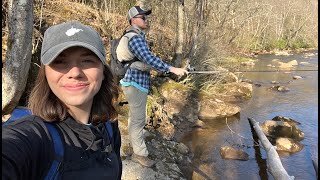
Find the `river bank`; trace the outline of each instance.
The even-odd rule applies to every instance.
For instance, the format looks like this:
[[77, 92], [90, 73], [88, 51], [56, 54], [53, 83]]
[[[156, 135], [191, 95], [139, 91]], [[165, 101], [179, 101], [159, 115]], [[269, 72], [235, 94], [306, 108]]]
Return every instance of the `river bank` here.
[[[248, 125], [247, 116], [251, 116], [258, 120], [262, 121], [276, 115], [285, 115], [292, 116], [287, 111], [291, 112], [290, 105], [286, 110], [281, 112], [277, 109], [271, 108], [266, 115], [261, 114], [261, 109], [266, 110], [262, 105], [261, 98], [257, 98], [257, 92], [260, 94], [278, 94], [275, 92], [265, 91], [268, 85], [259, 78], [255, 79], [252, 75], [248, 74], [245, 76], [255, 82], [261, 83], [262, 87], [258, 86], [251, 82], [253, 87], [252, 98], [243, 98], [238, 94], [232, 97], [226, 93], [222, 96], [216, 96], [209, 98], [202, 93], [191, 91], [177, 91], [175, 87], [167, 88], [160, 88], [157, 93], [161, 94], [163, 99], [156, 102], [162, 104], [158, 107], [158, 111], [151, 108], [152, 113], [148, 115], [162, 114], [162, 119], [159, 117], [156, 124], [148, 118], [149, 124], [147, 134], [147, 146], [150, 151], [150, 156], [158, 162], [154, 168], [145, 168], [136, 163], [130, 161], [130, 149], [127, 135], [125, 131], [126, 127], [126, 117], [119, 118], [122, 125], [123, 145], [124, 150], [123, 154], [123, 179], [197, 179], [205, 178], [209, 179], [215, 177], [231, 179], [235, 177], [252, 178], [254, 179], [258, 177], [263, 178], [270, 177], [263, 164], [264, 158], [264, 154], [254, 158], [254, 150], [250, 139], [251, 133]], [[201, 97], [216, 105], [210, 108], [217, 108], [223, 106], [223, 103], [232, 104], [238, 104], [242, 111], [231, 117], [227, 120], [222, 116], [214, 121], [205, 118], [199, 119], [199, 112], [203, 104], [199, 103]], [[239, 144], [250, 155], [249, 161], [243, 162], [228, 160], [221, 160], [220, 154], [217, 151], [222, 144], [231, 144]], [[285, 156], [284, 163], [285, 168], [287, 169], [286, 161], [295, 157], [303, 156], [303, 154], [310, 154], [309, 150], [314, 148], [312, 139], [317, 139], [317, 136], [310, 139], [307, 134], [307, 138], [302, 142], [307, 144], [306, 148], [293, 156]], [[284, 58], [283, 62], [294, 58], [289, 55], [275, 55], [274, 58]], [[268, 81], [271, 87], [271, 80], [283, 81], [279, 78], [285, 75], [280, 75], [277, 79], [277, 75], [273, 74]], [[289, 94], [297, 92], [297, 84], [291, 83], [294, 87]], [[305, 164], [309, 164], [304, 169], [310, 165], [307, 159], [299, 160]], [[285, 81], [286, 81], [295, 74], [286, 74]], [[272, 102], [264, 99], [263, 104], [267, 103], [271, 107]], [[241, 134], [249, 139], [240, 139], [237, 134]], [[285, 97], [287, 94], [278, 92], [279, 97]], [[303, 177], [312, 176], [312, 165], [309, 175], [304, 174]], [[307, 124], [303, 124], [302, 130], [307, 131]], [[263, 161], [257, 166], [258, 159]], [[240, 169], [244, 166], [249, 167], [246, 169]], [[304, 55], [311, 57], [309, 53]], [[306, 58], [297, 61], [305, 61]], [[209, 112], [212, 114], [218, 114], [215, 112]], [[220, 112], [220, 114], [226, 114], [226, 112]], [[212, 92], [210, 94], [220, 94]], [[259, 170], [263, 173], [259, 175]], [[292, 174], [292, 169], [288, 171]], [[263, 97], [268, 99], [267, 96], [261, 96]], [[300, 114], [297, 119], [301, 118]], [[289, 100], [286, 104], [290, 104]], [[163, 107], [160, 111], [159, 107]], [[231, 130], [235, 132], [231, 134]], [[262, 64], [265, 66], [266, 62]], [[215, 174], [213, 177], [211, 173]]]

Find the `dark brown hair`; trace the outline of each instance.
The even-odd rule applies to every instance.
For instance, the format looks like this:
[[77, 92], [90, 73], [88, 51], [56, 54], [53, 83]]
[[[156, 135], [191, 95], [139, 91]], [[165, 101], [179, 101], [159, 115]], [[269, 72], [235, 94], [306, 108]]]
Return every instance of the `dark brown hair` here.
[[[48, 84], [45, 73], [45, 66], [41, 64], [35, 84], [35, 85], [30, 94], [28, 102], [28, 108], [30, 108], [33, 114], [38, 116], [42, 118], [46, 121], [61, 121], [65, 119], [69, 116], [67, 106], [53, 93]], [[117, 99], [119, 94], [118, 87], [115, 82], [112, 72], [108, 66], [104, 66], [103, 74], [105, 78], [103, 79], [100, 90], [98, 92], [94, 97], [91, 112], [91, 122], [94, 124], [108, 120], [114, 121], [118, 115], [114, 105], [115, 105]]]

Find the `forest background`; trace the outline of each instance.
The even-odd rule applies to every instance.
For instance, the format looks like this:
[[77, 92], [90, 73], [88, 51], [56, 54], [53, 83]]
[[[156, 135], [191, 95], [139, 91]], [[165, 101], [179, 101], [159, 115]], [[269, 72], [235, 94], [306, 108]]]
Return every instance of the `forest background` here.
[[[171, 64], [183, 67], [189, 64], [197, 70], [213, 70], [222, 65], [228, 69], [233, 68], [229, 65], [234, 59], [229, 57], [238, 57], [237, 61], [243, 57], [249, 57], [259, 53], [266, 53], [281, 50], [294, 50], [304, 48], [318, 48], [318, 0], [311, 0], [228, 0], [154, 0], [150, 1], [122, 0], [35, 0], [31, 1], [15, 0], [3, 0], [2, 5], [2, 106], [3, 115], [10, 113], [17, 104], [24, 105], [28, 94], [33, 85], [39, 64], [41, 44], [44, 32], [49, 26], [70, 20], [77, 20], [93, 27], [105, 38], [107, 52], [109, 55], [109, 40], [116, 37], [120, 37], [123, 31], [129, 26], [126, 16], [128, 9], [137, 4], [142, 6], [146, 9], [152, 9], [152, 15], [148, 18], [151, 27], [147, 34], [148, 40], [153, 42], [152, 51], [157, 55]], [[202, 78], [200, 82], [213, 84], [217, 82]], [[199, 78], [193, 80], [198, 82]]]

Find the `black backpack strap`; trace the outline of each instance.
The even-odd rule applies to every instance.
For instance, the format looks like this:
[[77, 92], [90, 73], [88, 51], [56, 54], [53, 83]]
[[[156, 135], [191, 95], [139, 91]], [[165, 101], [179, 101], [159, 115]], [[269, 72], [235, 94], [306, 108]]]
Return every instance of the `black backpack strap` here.
[[51, 166], [45, 178], [45, 180], [52, 180], [57, 179], [59, 172], [59, 168], [63, 160], [64, 153], [64, 149], [62, 141], [59, 133], [56, 126], [54, 124], [47, 122], [45, 122], [45, 124], [49, 132], [53, 142], [55, 154], [55, 158], [51, 164]]
[[105, 122], [105, 126], [107, 131], [107, 135], [109, 139], [110, 144], [106, 146], [104, 152], [112, 153], [110, 152], [112, 152], [114, 147], [113, 142], [113, 130], [111, 122], [109, 120]]

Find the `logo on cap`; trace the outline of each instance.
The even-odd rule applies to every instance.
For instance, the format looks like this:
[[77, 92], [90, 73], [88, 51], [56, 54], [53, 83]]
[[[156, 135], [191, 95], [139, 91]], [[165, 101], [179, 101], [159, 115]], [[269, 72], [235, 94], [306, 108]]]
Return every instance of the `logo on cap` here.
[[71, 28], [68, 30], [67, 30], [65, 34], [68, 36], [72, 36], [77, 33], [84, 30], [80, 29], [78, 29], [73, 27]]

